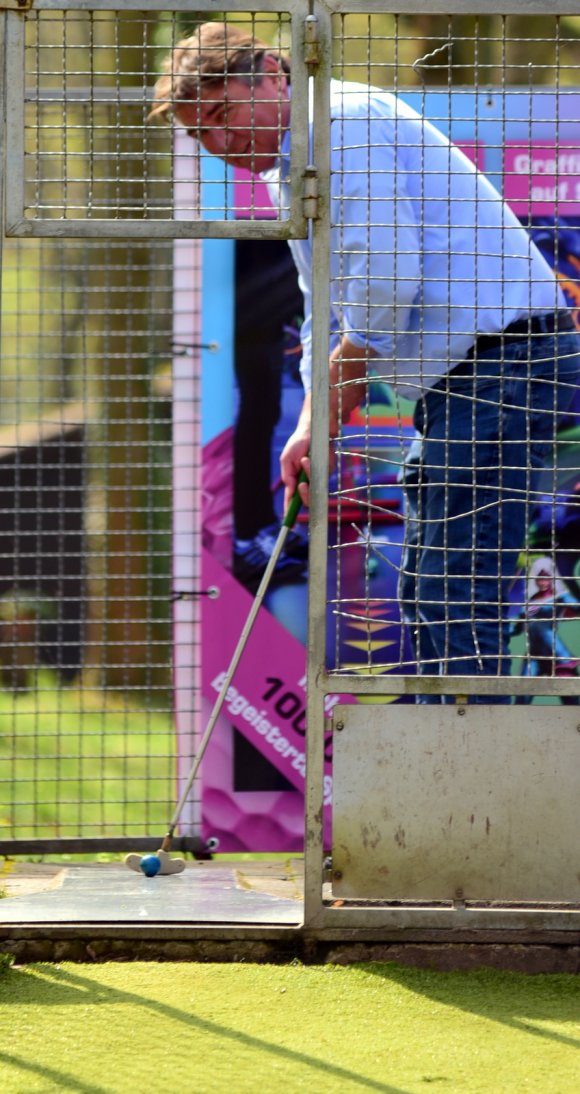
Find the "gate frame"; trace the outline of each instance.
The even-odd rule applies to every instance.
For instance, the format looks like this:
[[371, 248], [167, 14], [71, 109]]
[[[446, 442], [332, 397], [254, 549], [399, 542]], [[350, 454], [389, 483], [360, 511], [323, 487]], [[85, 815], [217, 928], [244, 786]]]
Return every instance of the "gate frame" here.
[[[324, 881], [331, 881], [331, 871], [326, 864], [323, 831], [325, 699], [336, 694], [384, 696], [387, 678], [389, 694], [414, 695], [419, 693], [462, 695], [479, 694], [578, 695], [579, 680], [418, 676], [329, 673], [326, 669], [326, 620], [329, 435], [328, 388], [328, 332], [330, 328], [330, 232], [328, 207], [330, 152], [330, 88], [333, 14], [392, 14], [415, 13], [414, 0], [315, 0], [313, 8], [319, 24], [319, 64], [314, 75], [314, 158], [319, 180], [319, 218], [313, 222], [312, 241], [313, 266], [312, 339], [313, 376], [312, 403], [310, 552], [307, 735], [304, 922], [307, 935], [320, 940], [466, 940], [490, 931], [492, 939], [534, 940], [549, 933], [570, 941], [570, 932], [580, 930], [580, 904], [545, 907], [526, 904], [490, 908], [472, 907], [460, 898], [447, 908], [401, 901], [390, 903], [355, 901], [350, 906], [324, 893]], [[568, 14], [580, 15], [580, 0], [507, 0], [498, 8], [494, 0], [451, 0], [443, 6], [439, 0], [427, 0], [424, 10], [433, 14], [555, 15]], [[525, 718], [525, 712], [510, 706], [509, 717]], [[429, 707], [418, 705], [417, 716], [427, 718]], [[506, 707], [494, 705], [506, 715]]]
[[[344, 693], [374, 696], [384, 694], [385, 678], [331, 674], [325, 669], [328, 486], [328, 355], [330, 258], [328, 201], [330, 161], [329, 88], [333, 14], [402, 14], [416, 11], [414, 0], [298, 0], [264, 0], [253, 9], [258, 13], [289, 13], [292, 24], [293, 85], [292, 134], [292, 204], [290, 217], [285, 221], [83, 220], [29, 220], [23, 216], [23, 122], [25, 91], [22, 59], [24, 20], [28, 11], [190, 11], [189, 0], [118, 0], [30, 0], [0, 0], [0, 10], [4, 15], [0, 32], [0, 58], [6, 94], [0, 125], [0, 144], [6, 170], [0, 171], [0, 191], [5, 190], [0, 235], [131, 238], [305, 238], [312, 218], [313, 268], [313, 408], [311, 510], [311, 573], [317, 577], [309, 583], [308, 701], [304, 932], [316, 939], [422, 939], [455, 940], [488, 931], [494, 940], [507, 934], [518, 942], [555, 933], [569, 943], [571, 932], [580, 928], [580, 908], [560, 906], [556, 909], [526, 907], [471, 909], [458, 900], [451, 910], [426, 906], [330, 907], [323, 894], [324, 862], [323, 831], [324, 702], [327, 696]], [[427, 0], [423, 10], [433, 14], [580, 15], [580, 0], [506, 0], [497, 11], [497, 0]], [[505, 679], [477, 679], [477, 692], [491, 694], [577, 694], [577, 681]], [[389, 675], [388, 692], [401, 695], [425, 692], [462, 695], [475, 690], [468, 677], [441, 678]], [[313, 77], [314, 117], [313, 174], [309, 162], [307, 115], [309, 74]], [[307, 30], [316, 26], [318, 37], [317, 59], [307, 60]], [[248, 11], [248, 0], [230, 0], [219, 5], [220, 13]], [[199, 0], [195, 10], [215, 13], [213, 0]], [[316, 206], [307, 183], [317, 176], [319, 186]]]
[[[186, 219], [176, 206], [174, 218], [142, 220], [102, 218], [91, 220], [78, 218], [54, 219], [29, 218], [25, 217], [24, 122], [27, 102], [50, 102], [50, 95], [31, 96], [26, 93], [25, 50], [26, 17], [32, 12], [83, 12], [191, 13], [189, 0], [44, 0], [0, 0], [0, 276], [4, 237], [33, 238], [138, 240], [219, 239], [255, 238], [266, 239], [306, 238], [316, 207], [316, 183], [309, 160], [308, 121], [309, 78], [313, 55], [309, 40], [311, 22], [302, 0], [261, 0], [252, 13], [256, 15], [288, 15], [293, 59], [292, 104], [290, 128], [292, 134], [290, 204], [286, 218], [277, 220], [269, 216], [252, 220], [209, 219], [202, 208], [199, 219]], [[159, 847], [159, 836], [37, 837], [0, 839], [0, 855], [90, 854], [97, 851], [119, 853], [127, 850], [154, 851]], [[198, 834], [174, 836], [174, 850], [204, 858], [208, 853], [207, 844]], [[248, 13], [249, 4], [243, 0], [225, 0], [219, 6], [219, 14]], [[119, 101], [145, 105], [147, 99], [131, 89], [119, 88]], [[216, 14], [216, 4], [210, 0], [198, 0], [195, 11]], [[110, 94], [96, 92], [95, 103], [111, 103]], [[0, 308], [0, 332], [3, 324]]]
[[[90, 220], [75, 217], [35, 219], [25, 217], [24, 111], [28, 100], [25, 84], [25, 19], [29, 11], [153, 12], [166, 13], [189, 12], [192, 6], [185, 0], [118, 0], [30, 0], [30, 7], [25, 7], [11, 0], [0, 0], [0, 12], [5, 9], [5, 57], [3, 66], [5, 98], [5, 234], [9, 236], [116, 239], [240, 238], [282, 239], [305, 238], [308, 233], [308, 207], [305, 199], [308, 193], [308, 100], [307, 23], [302, 0], [261, 0], [254, 14], [289, 15], [291, 28], [293, 65], [291, 128], [292, 133], [290, 203], [289, 215], [286, 219], [258, 218], [244, 222], [224, 219], [151, 218], [138, 220], [105, 218]], [[242, 0], [225, 0], [219, 7], [219, 14], [246, 12], [249, 5]], [[215, 15], [216, 5], [209, 0], [199, 0], [194, 10]], [[141, 104], [144, 100], [140, 95], [133, 100]]]

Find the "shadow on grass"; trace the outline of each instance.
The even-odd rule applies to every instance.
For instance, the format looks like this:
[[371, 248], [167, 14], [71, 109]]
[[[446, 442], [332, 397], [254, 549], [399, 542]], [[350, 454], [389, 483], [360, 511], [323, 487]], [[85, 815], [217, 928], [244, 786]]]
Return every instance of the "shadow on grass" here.
[[368, 974], [401, 986], [443, 1005], [496, 1022], [518, 1031], [580, 1050], [580, 1039], [534, 1025], [535, 1022], [580, 1023], [580, 978], [569, 974], [542, 974], [531, 976], [525, 973], [500, 971], [491, 969], [447, 972], [400, 966], [394, 963], [366, 963], [356, 966], [355, 973]]
[[[206, 1019], [173, 1006], [149, 999], [136, 993], [102, 986], [77, 973], [47, 965], [38, 965], [24, 969], [9, 969], [4, 973], [0, 982], [0, 1004], [4, 1000], [12, 1006], [54, 1006], [120, 1004], [142, 1007], [151, 1013], [180, 1023], [190, 1030], [218, 1037], [239, 1046], [268, 1054], [288, 1064], [300, 1064], [322, 1073], [326, 1079], [336, 1079], [337, 1087], [347, 1081], [381, 1094], [408, 1094], [404, 1090], [338, 1066], [329, 1062]], [[63, 1090], [72, 1090], [82, 1094], [107, 1094], [101, 1088], [85, 1084], [55, 1070], [0, 1052], [0, 1059], [10, 1063], [14, 1067], [21, 1067], [61, 1083]], [[44, 980], [34, 973], [41, 973]]]
[[36, 1064], [28, 1059], [18, 1056], [11, 1052], [7, 1053], [0, 1050], [0, 1064], [7, 1064], [22, 1071], [39, 1077], [45, 1080], [49, 1080], [64, 1091], [72, 1091], [76, 1094], [108, 1094], [106, 1088], [83, 1082], [74, 1076], [44, 1064]]

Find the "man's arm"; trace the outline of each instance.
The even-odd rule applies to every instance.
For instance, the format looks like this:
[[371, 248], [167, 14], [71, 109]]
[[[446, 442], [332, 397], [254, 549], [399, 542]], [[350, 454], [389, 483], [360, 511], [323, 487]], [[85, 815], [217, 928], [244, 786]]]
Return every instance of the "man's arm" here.
[[329, 433], [331, 440], [338, 436], [340, 425], [348, 422], [352, 413], [364, 400], [366, 392], [366, 382], [369, 358], [376, 356], [375, 352], [367, 346], [354, 346], [347, 337], [343, 336], [340, 342], [330, 355], [330, 384]]
[[[329, 357], [329, 435], [331, 440], [338, 436], [341, 424], [346, 424], [355, 408], [365, 399], [368, 359], [375, 354], [366, 347], [353, 346], [344, 336]], [[311, 393], [307, 392], [296, 428], [286, 443], [280, 458], [281, 476], [286, 488], [285, 495], [285, 510], [297, 487], [298, 476], [303, 469], [310, 479], [309, 453], [311, 437]], [[307, 505], [309, 500], [308, 482], [298, 487], [303, 503]], [[334, 461], [334, 451], [331, 445], [330, 464], [331, 469]]]
[[[285, 486], [284, 509], [285, 513], [297, 487], [298, 477], [301, 471], [305, 470], [308, 480], [310, 476], [310, 462], [308, 458], [311, 434], [311, 393], [307, 391], [295, 430], [287, 441], [280, 457], [281, 478]], [[298, 488], [303, 503], [307, 506], [309, 501], [308, 488], [308, 483], [302, 483]]]

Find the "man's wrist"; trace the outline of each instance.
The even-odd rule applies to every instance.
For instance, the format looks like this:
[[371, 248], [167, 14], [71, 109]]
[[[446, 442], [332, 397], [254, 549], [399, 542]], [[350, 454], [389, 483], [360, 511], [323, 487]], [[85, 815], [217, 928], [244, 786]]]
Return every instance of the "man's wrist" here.
[[306, 392], [301, 410], [298, 419], [295, 433], [301, 434], [309, 439], [311, 427], [311, 392]]

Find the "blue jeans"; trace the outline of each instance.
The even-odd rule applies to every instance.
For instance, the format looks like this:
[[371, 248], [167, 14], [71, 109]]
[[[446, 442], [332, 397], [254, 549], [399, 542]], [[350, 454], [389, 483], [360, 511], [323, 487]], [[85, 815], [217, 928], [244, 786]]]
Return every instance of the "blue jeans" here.
[[[574, 331], [507, 342], [500, 361], [497, 348], [478, 354], [472, 375], [449, 375], [424, 395], [415, 408], [415, 426], [423, 438], [422, 459], [406, 489], [410, 525], [400, 587], [403, 617], [412, 625], [418, 673], [429, 675], [497, 676], [510, 674], [508, 596], [518, 571], [518, 560], [537, 499], [540, 473], [547, 459], [554, 456], [558, 416], [568, 408], [580, 375], [580, 335]], [[508, 696], [470, 696], [472, 702], [511, 702]], [[456, 701], [452, 698], [421, 695], [419, 702]]]

